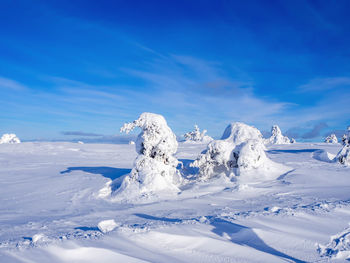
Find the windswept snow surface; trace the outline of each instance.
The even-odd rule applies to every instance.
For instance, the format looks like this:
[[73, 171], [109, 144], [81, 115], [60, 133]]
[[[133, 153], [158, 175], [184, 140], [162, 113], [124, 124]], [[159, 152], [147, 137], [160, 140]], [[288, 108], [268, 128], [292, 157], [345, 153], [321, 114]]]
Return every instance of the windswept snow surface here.
[[301, 143], [269, 146], [266, 153], [271, 160], [292, 168], [275, 179], [253, 183], [233, 183], [226, 177], [216, 177], [204, 182], [191, 182], [191, 177], [199, 171], [189, 165], [207, 145], [180, 143], [175, 157], [182, 162], [184, 173], [190, 183], [180, 188], [181, 192], [175, 196], [149, 203], [134, 203], [112, 202], [108, 199], [98, 198], [99, 192], [111, 181], [129, 174], [136, 156], [135, 145], [82, 144], [70, 143], [26, 143], [17, 144], [1, 144], [0, 150], [0, 262], [143, 262], [329, 262], [344, 262], [349, 257], [350, 187], [350, 168], [319, 157], [327, 153], [334, 156], [340, 149], [340, 145], [322, 143], [316, 144], [305, 144]]

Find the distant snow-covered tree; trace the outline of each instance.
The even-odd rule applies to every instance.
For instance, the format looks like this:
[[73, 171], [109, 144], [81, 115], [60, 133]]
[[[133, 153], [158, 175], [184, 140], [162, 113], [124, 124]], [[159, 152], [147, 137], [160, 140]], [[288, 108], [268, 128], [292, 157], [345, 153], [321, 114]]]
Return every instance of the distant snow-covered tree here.
[[271, 129], [271, 137], [264, 141], [268, 144], [290, 144], [291, 142], [291, 141], [287, 136], [283, 136], [281, 130], [278, 125], [273, 125]]
[[179, 192], [178, 186], [181, 181], [181, 177], [176, 168], [178, 164], [178, 160], [174, 156], [177, 150], [178, 144], [175, 135], [168, 126], [166, 121], [163, 116], [152, 113], [142, 113], [138, 119], [130, 123], [125, 123], [120, 132], [128, 133], [137, 127], [140, 127], [142, 131], [138, 136], [136, 142], [136, 149], [138, 156], [135, 161], [134, 167], [129, 175], [125, 177], [120, 188], [117, 190], [116, 194], [124, 192], [128, 195], [138, 194], [145, 195], [161, 191], [170, 192]]
[[338, 140], [335, 134], [332, 134], [330, 135], [325, 138], [325, 142], [328, 143], [338, 143]]
[[207, 131], [208, 130], [203, 130], [201, 133], [199, 128], [196, 124], [194, 127], [194, 130], [185, 134], [184, 133], [184, 137], [187, 143], [188, 142], [194, 142], [203, 143], [207, 143], [213, 140], [214, 139], [207, 135], [205, 135]]
[[215, 140], [209, 143], [206, 150], [193, 162], [191, 166], [199, 168], [199, 180], [207, 180], [219, 174], [224, 174], [229, 177], [237, 175], [241, 175], [246, 172], [253, 171], [260, 168], [269, 169], [274, 163], [266, 157], [265, 151], [265, 147], [263, 142], [262, 135], [259, 130], [254, 127], [241, 123], [237, 122], [229, 125], [225, 130], [221, 140]]
[[4, 134], [0, 139], [0, 144], [17, 144], [21, 142], [19, 138], [14, 134]]

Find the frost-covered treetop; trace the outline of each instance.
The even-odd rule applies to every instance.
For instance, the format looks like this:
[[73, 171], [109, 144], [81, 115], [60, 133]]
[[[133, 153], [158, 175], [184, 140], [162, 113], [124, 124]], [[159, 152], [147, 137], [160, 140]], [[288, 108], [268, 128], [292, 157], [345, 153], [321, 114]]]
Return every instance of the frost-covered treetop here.
[[120, 131], [128, 133], [137, 127], [141, 127], [142, 131], [138, 136], [136, 142], [136, 151], [141, 154], [155, 158], [162, 158], [176, 153], [178, 145], [175, 134], [171, 130], [168, 126], [166, 121], [163, 116], [157, 114], [145, 112], [141, 114], [139, 118], [133, 122], [124, 124]]
[[19, 138], [14, 134], [5, 134], [1, 137], [0, 142], [0, 144], [16, 144], [21, 142]]
[[238, 145], [249, 140], [255, 140], [262, 141], [262, 135], [260, 131], [256, 128], [240, 122], [236, 122], [229, 125], [228, 125], [223, 134], [221, 138], [221, 140], [230, 141], [236, 145]]

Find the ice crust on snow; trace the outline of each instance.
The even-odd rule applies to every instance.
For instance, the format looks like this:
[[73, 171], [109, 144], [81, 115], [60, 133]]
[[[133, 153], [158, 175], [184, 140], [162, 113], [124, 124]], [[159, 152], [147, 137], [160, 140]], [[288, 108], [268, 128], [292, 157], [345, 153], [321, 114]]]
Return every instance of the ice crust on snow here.
[[176, 169], [178, 161], [174, 156], [177, 150], [178, 144], [175, 135], [168, 126], [166, 121], [163, 116], [152, 113], [142, 113], [138, 119], [133, 122], [124, 124], [120, 131], [128, 133], [139, 126], [142, 130], [138, 136], [135, 144], [138, 155], [131, 172], [123, 181], [120, 187], [115, 193], [115, 195], [124, 195], [130, 199], [134, 196], [155, 194], [159, 192], [174, 193], [180, 192], [178, 186], [181, 181], [181, 177], [179, 173]]
[[0, 144], [17, 144], [21, 142], [19, 138], [14, 134], [3, 134], [1, 138], [0, 139]]
[[[215, 140], [208, 144], [207, 149], [193, 162], [192, 166], [200, 168], [198, 178], [201, 180], [207, 180], [218, 174], [224, 174], [229, 177], [246, 175], [258, 172], [264, 173], [265, 171], [270, 170], [270, 174], [279, 165], [268, 159], [265, 153], [265, 147], [263, 142], [262, 135], [258, 129], [240, 122], [229, 124], [223, 134], [221, 140]], [[281, 166], [279, 171], [283, 170]]]
[[185, 142], [190, 143], [208, 143], [213, 140], [213, 138], [207, 135], [205, 135], [207, 131], [208, 130], [203, 130], [201, 133], [199, 128], [196, 124], [194, 127], [194, 130], [185, 134], [184, 133]]
[[281, 130], [278, 125], [273, 125], [271, 129], [271, 137], [265, 141], [267, 142], [265, 143], [272, 144], [290, 144], [291, 142], [291, 141], [287, 136], [283, 136]]
[[335, 134], [332, 134], [330, 135], [325, 138], [325, 142], [328, 143], [338, 143], [338, 140]]

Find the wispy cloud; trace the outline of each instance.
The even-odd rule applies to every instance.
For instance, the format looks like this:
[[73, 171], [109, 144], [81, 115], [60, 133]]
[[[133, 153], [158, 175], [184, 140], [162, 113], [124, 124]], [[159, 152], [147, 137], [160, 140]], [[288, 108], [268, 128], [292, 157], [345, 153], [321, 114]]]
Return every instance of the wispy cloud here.
[[313, 79], [309, 82], [297, 88], [301, 92], [308, 92], [327, 91], [332, 90], [332, 89], [345, 87], [349, 88], [350, 86], [350, 77], [331, 77], [327, 78], [319, 78]]
[[8, 89], [16, 91], [22, 91], [27, 90], [27, 87], [24, 85], [14, 80], [8, 78], [2, 77], [0, 75], [0, 88]]
[[82, 136], [95, 137], [104, 136], [101, 134], [93, 133], [78, 131], [63, 131], [60, 133], [66, 136]]

